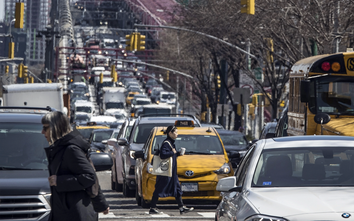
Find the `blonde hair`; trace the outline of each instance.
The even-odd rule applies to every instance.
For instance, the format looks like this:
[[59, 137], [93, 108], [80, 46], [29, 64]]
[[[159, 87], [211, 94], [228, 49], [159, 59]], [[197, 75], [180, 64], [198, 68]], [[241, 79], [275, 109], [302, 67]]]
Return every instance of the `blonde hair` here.
[[41, 123], [44, 124], [49, 124], [50, 134], [50, 140], [49, 144], [51, 145], [52, 144], [57, 140], [63, 137], [72, 131], [71, 126], [69, 120], [67, 116], [61, 112], [57, 111], [53, 111], [55, 112], [50, 112], [46, 114], [42, 117]]

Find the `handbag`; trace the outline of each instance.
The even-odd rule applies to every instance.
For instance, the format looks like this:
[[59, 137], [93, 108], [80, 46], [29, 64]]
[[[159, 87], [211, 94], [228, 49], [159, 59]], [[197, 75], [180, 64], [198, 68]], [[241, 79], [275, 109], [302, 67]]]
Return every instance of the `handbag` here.
[[[152, 174], [155, 175], [165, 176], [172, 177], [172, 170], [173, 158], [171, 157], [165, 159], [161, 159], [159, 155], [154, 155], [153, 158], [153, 169]], [[172, 146], [168, 141], [164, 141], [167, 142], [170, 146], [172, 149]]]

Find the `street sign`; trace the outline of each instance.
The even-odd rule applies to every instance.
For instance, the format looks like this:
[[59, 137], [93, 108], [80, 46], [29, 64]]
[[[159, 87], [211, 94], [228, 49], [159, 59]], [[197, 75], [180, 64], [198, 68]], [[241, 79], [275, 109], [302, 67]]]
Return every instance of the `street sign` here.
[[234, 88], [233, 90], [234, 96], [233, 94], [234, 98], [233, 96], [235, 102], [237, 103], [241, 103], [241, 94], [242, 96], [242, 104], [244, 104], [244, 105], [249, 103], [250, 93], [250, 89], [248, 88]]

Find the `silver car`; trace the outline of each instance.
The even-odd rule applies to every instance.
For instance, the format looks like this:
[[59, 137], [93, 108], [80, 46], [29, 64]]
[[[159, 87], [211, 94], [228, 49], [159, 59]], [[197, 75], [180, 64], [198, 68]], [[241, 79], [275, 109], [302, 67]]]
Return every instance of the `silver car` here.
[[222, 221], [226, 220], [265, 221], [275, 220], [279, 221], [328, 220], [354, 220], [354, 137], [344, 136], [293, 136], [260, 140], [251, 147], [241, 162], [234, 176], [222, 179], [218, 182], [217, 190], [222, 192], [223, 197], [216, 211], [215, 220]]

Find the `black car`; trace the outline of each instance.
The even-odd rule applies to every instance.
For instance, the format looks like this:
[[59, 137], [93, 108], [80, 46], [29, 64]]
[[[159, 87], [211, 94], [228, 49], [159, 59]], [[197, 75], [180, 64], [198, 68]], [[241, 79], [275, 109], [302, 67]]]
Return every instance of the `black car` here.
[[93, 130], [90, 136], [89, 140], [91, 147], [91, 151], [100, 152], [108, 152], [107, 148], [106, 150], [106, 145], [101, 142], [104, 140], [108, 140], [111, 136], [114, 131], [114, 129], [96, 129], [94, 130]]
[[239, 153], [238, 157], [232, 158], [230, 158], [231, 163], [233, 168], [236, 168], [239, 163], [244, 155], [245, 155], [249, 147], [249, 143], [245, 136], [245, 135], [238, 131], [233, 131], [221, 129], [217, 129], [217, 131], [224, 145], [225, 149], [229, 156], [230, 156], [232, 152], [237, 152]]
[[277, 122], [269, 122], [265, 124], [261, 132], [259, 139], [263, 139], [270, 138], [275, 136], [275, 131], [277, 124]]
[[[1, 141], [0, 148], [0, 190], [1, 220], [39, 220], [44, 221], [48, 220], [51, 209], [50, 202], [51, 193], [48, 180], [49, 175], [48, 168], [48, 163], [44, 148], [49, 146], [48, 142], [42, 132], [42, 127], [41, 118], [49, 111], [53, 109], [49, 108], [11, 107], [0, 107], [0, 137]], [[110, 159], [108, 154], [94, 154], [90, 156], [96, 168], [96, 171], [105, 170], [109, 169], [112, 165], [112, 159]], [[106, 164], [105, 166], [103, 160]]]

